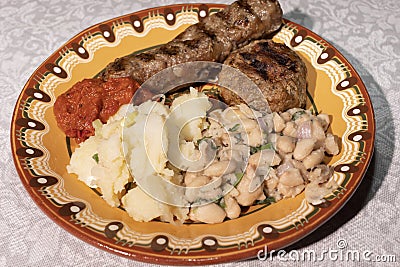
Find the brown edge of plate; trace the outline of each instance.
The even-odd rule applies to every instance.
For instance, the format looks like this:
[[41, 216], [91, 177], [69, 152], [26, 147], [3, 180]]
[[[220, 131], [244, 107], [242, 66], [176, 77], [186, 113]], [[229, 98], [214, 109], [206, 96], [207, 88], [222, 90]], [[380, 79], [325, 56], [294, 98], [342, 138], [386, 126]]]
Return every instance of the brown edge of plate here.
[[[44, 61], [35, 71], [28, 80], [17, 100], [13, 114], [10, 130], [10, 140], [14, 163], [23, 185], [39, 208], [49, 217], [60, 226], [78, 238], [94, 246], [109, 252], [135, 260], [156, 264], [193, 265], [199, 265], [229, 262], [254, 258], [259, 250], [264, 248], [266, 241], [260, 242], [261, 244], [242, 250], [236, 248], [225, 250], [223, 255], [218, 250], [213, 253], [206, 254], [201, 258], [190, 258], [190, 256], [180, 256], [164, 254], [159, 257], [155, 257], [144, 250], [137, 247], [133, 248], [116, 245], [113, 239], [108, 239], [104, 236], [100, 234], [94, 234], [93, 232], [71, 222], [68, 216], [61, 216], [58, 212], [59, 208], [52, 204], [42, 195], [36, 190], [30, 186], [23, 171], [19, 166], [19, 159], [16, 154], [16, 150], [18, 139], [15, 135], [16, 121], [20, 112], [18, 105], [24, 96], [26, 89], [33, 85], [32, 79], [37, 72], [45, 68], [45, 64], [49, 62], [54, 62], [59, 56], [59, 51], [66, 46], [63, 45]], [[365, 142], [365, 150], [367, 157], [361, 167], [352, 175], [357, 175], [358, 179], [353, 179], [349, 182], [347, 190], [340, 199], [336, 198], [332, 200], [329, 208], [321, 209], [318, 215], [305, 225], [298, 231], [291, 230], [280, 239], [275, 240], [269, 248], [270, 251], [284, 248], [296, 242], [305, 237], [314, 231], [339, 211], [351, 197], [361, 182], [371, 160], [374, 148], [375, 134], [375, 118], [372, 104], [368, 93], [359, 75], [353, 67], [341, 53], [328, 42], [323, 39], [313, 32], [284, 18], [284, 22], [306, 31], [308, 35], [317, 40], [323, 40], [325, 46], [333, 49], [336, 55], [342, 62], [346, 63], [353, 76], [357, 78], [357, 84], [362, 92], [367, 106], [370, 107], [365, 114], [372, 123], [368, 125], [368, 131], [371, 135], [369, 142]], [[112, 25], [112, 22], [119, 19], [125, 18], [134, 14], [140, 17], [144, 16], [150, 12], [169, 8], [175, 11], [187, 6], [200, 7], [201, 3], [193, 4], [177, 4], [146, 9], [120, 16], [94, 25], [82, 31], [66, 42], [66, 44], [79, 40], [81, 35], [91, 29], [97, 28], [101, 24], [105, 24]], [[223, 8], [227, 5], [209, 3], [208, 5], [214, 8]], [[229, 255], [224, 255], [229, 251]]]

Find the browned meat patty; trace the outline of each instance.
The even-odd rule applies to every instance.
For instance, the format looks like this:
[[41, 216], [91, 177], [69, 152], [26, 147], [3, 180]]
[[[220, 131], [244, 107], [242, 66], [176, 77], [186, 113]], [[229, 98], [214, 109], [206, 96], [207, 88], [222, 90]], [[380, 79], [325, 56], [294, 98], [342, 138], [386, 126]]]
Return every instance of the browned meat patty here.
[[203, 21], [189, 27], [172, 41], [155, 49], [136, 55], [130, 55], [117, 59], [108, 65], [102, 77], [105, 81], [110, 78], [123, 77], [130, 77], [142, 84], [153, 75], [166, 68], [177, 64], [195, 61], [200, 61], [223, 62], [232, 50], [244, 45], [253, 40], [261, 38], [279, 29], [282, 23], [282, 12], [278, 0], [239, 0], [228, 6], [223, 10], [204, 19]]
[[[239, 70], [246, 75], [259, 87], [269, 104], [271, 111], [283, 111], [291, 108], [298, 107], [304, 108], [306, 103], [306, 88], [307, 84], [306, 80], [307, 70], [305, 64], [298, 55], [284, 44], [276, 43], [271, 40], [257, 40], [231, 53], [224, 63]], [[243, 102], [243, 100], [235, 93], [227, 89], [221, 89], [221, 96], [226, 103], [231, 105]], [[234, 77], [218, 77], [221, 79], [234, 79]], [[245, 95], [247, 92], [239, 92]]]

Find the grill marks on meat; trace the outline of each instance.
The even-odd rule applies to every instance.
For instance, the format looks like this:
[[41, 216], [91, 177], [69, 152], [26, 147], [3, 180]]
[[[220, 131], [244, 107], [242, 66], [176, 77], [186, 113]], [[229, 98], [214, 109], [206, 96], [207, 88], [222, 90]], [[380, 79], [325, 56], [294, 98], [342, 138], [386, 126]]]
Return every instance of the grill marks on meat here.
[[118, 59], [107, 66], [102, 78], [107, 81], [109, 78], [124, 77], [130, 77], [142, 84], [153, 75], [166, 68], [182, 63], [193, 61], [200, 61], [223, 62], [231, 51], [248, 43], [249, 41], [261, 38], [279, 29], [282, 23], [282, 11], [278, 1], [274, 0], [239, 0], [217, 13], [206, 18], [201, 22], [189, 27], [183, 32], [170, 42], [152, 50], [144, 52], [138, 55], [129, 55]]
[[[105, 123], [109, 117], [114, 114], [122, 104], [128, 103], [140, 84], [142, 84], [155, 74], [169, 67], [182, 63], [197, 61], [223, 62], [233, 50], [243, 46], [252, 40], [263, 38], [278, 30], [282, 23], [282, 12], [278, 0], [238, 0], [218, 13], [206, 18], [201, 22], [191, 26], [170, 42], [159, 47], [136, 55], [130, 55], [117, 59], [108, 65], [100, 78], [84, 80], [76, 84], [65, 93], [58, 97], [54, 107], [54, 112], [58, 125], [69, 137], [76, 138], [79, 143], [95, 133], [91, 122], [99, 118]], [[144, 101], [152, 96], [153, 92], [146, 90], [134, 101]], [[171, 80], [182, 78], [185, 74], [177, 69], [172, 72]], [[207, 69], [206, 73], [216, 71]]]
[[[297, 54], [285, 45], [273, 42], [272, 40], [259, 40], [252, 43], [231, 53], [224, 63], [239, 70], [250, 78], [260, 89], [267, 100], [272, 111], [283, 111], [295, 107], [305, 107], [306, 101], [306, 80], [307, 70], [305, 64]], [[221, 95], [224, 101], [231, 105], [243, 102], [236, 94], [226, 89], [221, 89]], [[233, 77], [220, 77], [220, 79], [230, 79]], [[239, 93], [246, 95], [245, 91]]]

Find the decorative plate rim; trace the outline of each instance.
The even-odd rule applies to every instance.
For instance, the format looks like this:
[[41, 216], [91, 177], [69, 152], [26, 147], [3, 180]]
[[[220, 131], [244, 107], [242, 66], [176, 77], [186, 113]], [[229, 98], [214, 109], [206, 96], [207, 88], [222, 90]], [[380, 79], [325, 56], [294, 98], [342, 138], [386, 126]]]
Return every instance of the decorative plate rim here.
[[[184, 8], [190, 6], [199, 8], [203, 4], [199, 3], [178, 4], [149, 8], [113, 18], [93, 25], [83, 30], [71, 38], [53, 53], [35, 70], [26, 83], [17, 100], [12, 117], [10, 132], [11, 147], [15, 166], [19, 176], [26, 190], [39, 208], [49, 217], [60, 226], [78, 238], [94, 246], [121, 256], [136, 260], [152, 263], [161, 264], [172, 264], [183, 265], [192, 264], [199, 265], [240, 260], [255, 257], [257, 252], [267, 243], [255, 245], [242, 250], [242, 249], [227, 253], [204, 254], [204, 257], [191, 258], [190, 255], [175, 255], [155, 257], [153, 253], [146, 253], [146, 250], [139, 248], [133, 248], [121, 246], [106, 239], [105, 236], [93, 236], [96, 234], [89, 235], [84, 228], [72, 222], [70, 216], [61, 216], [56, 212], [57, 208], [37, 190], [33, 187], [29, 185], [28, 179], [20, 166], [18, 153], [16, 148], [19, 141], [17, 136], [16, 125], [17, 118], [20, 112], [20, 105], [31, 81], [36, 78], [34, 76], [50, 62], [54, 62], [58, 57], [60, 52], [66, 45], [79, 38], [89, 31], [101, 25], [110, 25], [114, 22], [135, 15], [151, 13], [173, 8]], [[341, 199], [334, 199], [330, 208], [324, 210], [310, 222], [301, 227], [302, 231], [293, 231], [279, 240], [275, 240], [275, 244], [269, 248], [274, 249], [280, 249], [288, 246], [298, 241], [317, 229], [339, 211], [351, 197], [354, 193], [363, 179], [371, 160], [373, 154], [375, 138], [375, 117], [373, 107], [367, 90], [361, 78], [354, 68], [342, 54], [333, 46], [318, 35], [306, 28], [284, 18], [284, 23], [305, 31], [307, 35], [324, 43], [325, 49], [333, 49], [335, 56], [345, 63], [357, 81], [357, 85], [363, 94], [370, 124], [368, 124], [368, 132], [372, 133], [369, 139], [369, 145], [365, 145], [365, 150], [366, 158], [363, 163], [362, 168], [358, 168], [354, 173], [359, 173], [357, 179], [353, 178], [353, 182]], [[226, 4], [219, 4], [207, 3], [208, 6], [218, 9], [226, 7]]]

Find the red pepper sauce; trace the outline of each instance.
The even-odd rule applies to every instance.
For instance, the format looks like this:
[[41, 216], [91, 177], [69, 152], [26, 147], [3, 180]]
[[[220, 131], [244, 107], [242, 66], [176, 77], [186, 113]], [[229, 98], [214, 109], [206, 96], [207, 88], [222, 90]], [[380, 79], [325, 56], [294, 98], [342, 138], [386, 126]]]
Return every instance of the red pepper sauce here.
[[114, 115], [122, 105], [130, 103], [133, 96], [136, 91], [140, 86], [136, 81], [128, 77], [114, 78], [104, 81], [100, 79], [86, 79], [77, 83], [66, 92], [58, 97], [54, 105], [54, 112], [58, 126], [61, 128], [68, 137], [75, 138], [78, 143], [83, 141], [94, 134], [94, 128], [92, 124], [94, 120], [99, 119], [105, 124], [110, 116]]

